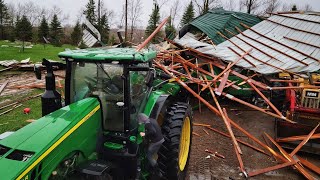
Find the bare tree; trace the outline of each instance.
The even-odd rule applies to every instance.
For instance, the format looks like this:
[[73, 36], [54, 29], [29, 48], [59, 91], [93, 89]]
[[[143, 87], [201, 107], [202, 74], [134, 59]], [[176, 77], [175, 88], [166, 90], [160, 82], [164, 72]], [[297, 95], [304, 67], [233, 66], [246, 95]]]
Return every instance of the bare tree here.
[[181, 7], [182, 7], [179, 2], [180, 2], [179, 0], [175, 0], [172, 5], [170, 9], [171, 22], [174, 26], [175, 24], [175, 19], [176, 21], [179, 17], [180, 19], [181, 14], [178, 13], [181, 13]]
[[142, 5], [142, 1], [140, 0], [131, 0], [128, 5], [128, 19], [130, 22], [130, 39], [132, 42], [133, 38], [133, 33], [134, 29], [136, 26], [139, 21], [140, 23], [140, 15], [142, 12], [143, 7]]
[[243, 10], [247, 10], [245, 11], [249, 14], [259, 14], [258, 9], [263, 6], [265, 2], [264, 2], [261, 0], [240, 0], [239, 4], [240, 6], [240, 11]]
[[266, 0], [265, 5], [266, 9], [265, 7], [264, 14], [273, 13], [279, 10], [281, 4], [279, 0]]
[[223, 5], [224, 9], [231, 11], [237, 10], [236, 9], [236, 3], [235, 5], [234, 0], [226, 0]]
[[306, 4], [303, 9], [305, 11], [313, 11], [313, 9], [311, 5], [310, 4]]
[[199, 15], [203, 14], [207, 12], [211, 9], [216, 8], [221, 6], [221, 1], [219, 0], [194, 0], [194, 2], [196, 5], [196, 11], [198, 15]]
[[156, 1], [160, 9], [166, 4], [170, 1], [168, 0], [153, 0]]

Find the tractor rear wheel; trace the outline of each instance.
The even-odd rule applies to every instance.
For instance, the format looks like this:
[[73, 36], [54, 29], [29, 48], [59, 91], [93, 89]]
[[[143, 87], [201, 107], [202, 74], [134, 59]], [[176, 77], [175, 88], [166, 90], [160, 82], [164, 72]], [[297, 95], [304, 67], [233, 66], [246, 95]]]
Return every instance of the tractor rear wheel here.
[[166, 112], [164, 124], [162, 126], [162, 130], [164, 137], [165, 141], [159, 151], [158, 162], [160, 169], [164, 179], [172, 180], [177, 179], [184, 179], [186, 175], [187, 168], [188, 166], [190, 153], [192, 140], [192, 111], [190, 105], [186, 103], [178, 102], [169, 107]]

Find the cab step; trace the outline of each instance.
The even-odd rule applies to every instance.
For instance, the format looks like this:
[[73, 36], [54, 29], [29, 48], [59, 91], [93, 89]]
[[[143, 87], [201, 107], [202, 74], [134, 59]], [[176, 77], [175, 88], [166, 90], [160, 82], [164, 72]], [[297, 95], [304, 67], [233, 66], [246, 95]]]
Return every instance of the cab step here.
[[92, 175], [96, 176], [100, 176], [105, 172], [106, 172], [110, 169], [112, 164], [109, 162], [102, 160], [91, 160], [79, 166], [78, 171], [84, 174]]

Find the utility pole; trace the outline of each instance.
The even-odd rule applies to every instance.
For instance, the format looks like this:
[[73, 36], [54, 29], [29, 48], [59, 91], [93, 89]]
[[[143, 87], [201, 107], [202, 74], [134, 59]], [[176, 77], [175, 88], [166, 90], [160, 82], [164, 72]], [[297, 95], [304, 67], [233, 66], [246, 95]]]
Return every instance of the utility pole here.
[[128, 0], [126, 0], [125, 3], [125, 43], [127, 40], [127, 27], [128, 13]]

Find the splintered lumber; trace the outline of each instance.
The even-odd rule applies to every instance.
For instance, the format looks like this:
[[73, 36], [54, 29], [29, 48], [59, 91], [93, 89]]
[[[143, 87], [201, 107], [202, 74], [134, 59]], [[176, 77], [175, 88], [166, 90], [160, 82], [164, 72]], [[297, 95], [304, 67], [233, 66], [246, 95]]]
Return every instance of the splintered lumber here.
[[223, 90], [224, 89], [229, 76], [230, 71], [226, 71], [228, 72], [224, 73], [224, 75], [219, 86], [217, 90], [215, 90], [215, 93], [219, 96], [220, 96]]
[[9, 80], [6, 81], [1, 85], [0, 90], [0, 96], [2, 92], [5, 88], [9, 82]]
[[271, 112], [267, 111], [266, 110], [259, 107], [251, 104], [233, 96], [233, 95], [222, 92], [222, 95], [226, 97], [231, 100], [235, 101], [239, 103], [247, 106], [254, 109], [264, 113], [271, 116], [285, 120], [291, 123], [297, 123], [295, 122], [290, 120], [282, 116], [280, 116]]
[[[222, 64], [219, 62], [221, 61], [213, 57], [206, 55], [205, 54], [201, 52], [191, 48], [186, 48], [189, 50], [184, 53], [186, 53], [198, 58], [207, 62], [209, 62], [213, 65], [221, 69], [225, 69], [226, 67]], [[259, 87], [266, 90], [267, 88], [268, 90], [268, 86], [260, 82], [259, 82], [252, 80], [253, 83]], [[246, 79], [247, 78], [246, 76], [239, 73], [235, 71], [231, 70], [230, 73], [242, 79]], [[182, 49], [186, 49], [182, 47], [182, 46], [175, 42], [166, 38], [166, 41]]]
[[167, 22], [169, 17], [165, 18], [162, 22], [154, 31], [144, 42], [137, 47], [136, 51], [139, 51], [145, 47], [152, 39], [161, 29], [166, 23]]
[[298, 156], [297, 157], [302, 165], [306, 166], [308, 168], [314, 172], [317, 172], [315, 173], [320, 174], [320, 167], [318, 167], [306, 160]]
[[244, 129], [241, 127], [236, 123], [229, 118], [229, 120], [232, 126], [233, 126], [243, 133], [252, 140], [257, 143], [263, 147], [267, 150], [277, 158], [282, 160], [283, 162], [287, 162], [287, 160], [285, 158], [281, 156], [270, 147], [263, 143], [259, 140]]
[[208, 135], [209, 135], [208, 131], [204, 130], [206, 129], [201, 129]]
[[[255, 150], [262, 153], [267, 155], [269, 156], [268, 154], [261, 149], [254, 146], [248, 143], [243, 141], [236, 138], [237, 141], [242, 144]], [[227, 137], [231, 138], [231, 136], [214, 128], [210, 127], [205, 127], [212, 131], [224, 136]]]
[[235, 65], [242, 59], [252, 51], [252, 47], [251, 49], [247, 51], [243, 54], [236, 60], [231, 64], [226, 67], [221, 73], [214, 78], [214, 82], [215, 81], [225, 73], [229, 70]]
[[[287, 161], [291, 162], [295, 162], [295, 160], [278, 144], [267, 134], [265, 132], [265, 134], [272, 143], [279, 149], [281, 154], [287, 159]], [[305, 178], [310, 179], [316, 179], [306, 171], [299, 163], [296, 163], [293, 165]]]
[[224, 158], [226, 157], [221, 154], [217, 152], [211, 151], [213, 150], [206, 149], [205, 152], [212, 154], [221, 158], [226, 159]]
[[265, 97], [265, 95], [257, 88], [256, 87], [252, 82], [251, 84], [251, 80], [248, 80], [247, 83], [260, 95], [275, 112], [282, 118], [284, 117], [280, 111], [273, 105], [267, 97]]
[[319, 126], [320, 124], [320, 123], [308, 134], [309, 135], [305, 137], [301, 143], [299, 143], [299, 144], [290, 154], [291, 158], [292, 157], [304, 146], [315, 132]]
[[17, 105], [16, 105], [12, 107], [12, 108], [5, 111], [1, 113], [0, 112], [0, 116], [10, 112], [15, 109], [23, 105], [21, 104]]
[[219, 111], [204, 99], [195, 92], [182, 81], [174, 75], [169, 72], [164, 66], [157, 62], [154, 62], [158, 67], [168, 74], [173, 77], [176, 81], [177, 82], [188, 91], [194, 96], [197, 98], [204, 104], [212, 111], [216, 114], [218, 114], [219, 116], [220, 112]]
[[41, 96], [43, 94], [40, 94], [33, 96], [25, 98], [26, 99], [19, 100], [15, 102], [13, 102], [9, 104], [5, 105], [1, 107], [0, 106], [0, 110], [7, 108], [11, 106], [13, 106], [20, 103], [24, 102], [37, 97]]
[[242, 154], [242, 152], [237, 142], [233, 132], [229, 123], [227, 119], [226, 115], [223, 111], [220, 105], [220, 104], [215, 96], [215, 95], [210, 85], [209, 88], [210, 92], [212, 96], [212, 98], [213, 98], [216, 105], [225, 124], [230, 135], [234, 145], [235, 146], [238, 153]]
[[198, 133], [194, 132], [192, 132], [192, 134], [197, 136], [200, 137], [201, 137]]
[[207, 124], [197, 123], [193, 123], [194, 126], [201, 126], [206, 127], [210, 127], [212, 125]]
[[279, 164], [271, 167], [263, 168], [265, 169], [255, 170], [251, 172], [248, 172], [248, 176], [251, 177], [261, 174], [276, 170], [286, 167], [294, 165], [297, 162], [285, 162], [287, 163]]
[[[303, 135], [301, 136], [295, 136], [283, 138], [278, 138], [277, 137], [276, 142], [289, 142], [302, 140], [308, 135]], [[320, 137], [320, 133], [318, 133], [313, 135], [309, 138], [312, 139], [319, 139]]]

